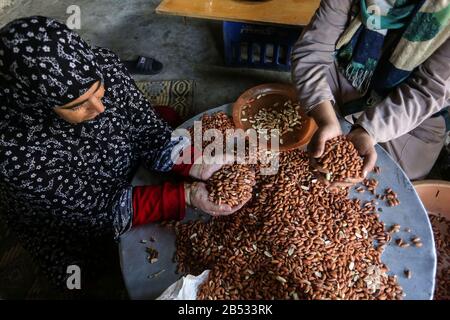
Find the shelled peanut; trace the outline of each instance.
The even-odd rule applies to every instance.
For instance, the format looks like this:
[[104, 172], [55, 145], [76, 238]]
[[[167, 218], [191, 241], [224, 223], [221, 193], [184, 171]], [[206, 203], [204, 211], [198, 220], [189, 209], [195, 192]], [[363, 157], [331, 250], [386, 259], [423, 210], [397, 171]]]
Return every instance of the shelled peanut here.
[[322, 156], [317, 159], [317, 164], [322, 170], [327, 172], [327, 178], [330, 182], [337, 181], [344, 181], [349, 178], [362, 178], [362, 173], [363, 161], [352, 142], [345, 136], [339, 136], [327, 141], [325, 145], [325, 150]]
[[442, 216], [431, 214], [430, 219], [432, 225], [437, 253], [437, 261], [436, 284], [434, 299], [439, 300], [450, 300], [450, 220], [449, 220]]
[[394, 192], [391, 188], [387, 188], [385, 191], [385, 193], [382, 197], [382, 199], [387, 201], [387, 202], [390, 207], [399, 205], [400, 203], [400, 201], [396, 192]]
[[[300, 114], [300, 106], [288, 99], [281, 108], [279, 101], [272, 106], [259, 109], [257, 113], [252, 116], [245, 116], [246, 109], [244, 105], [242, 113], [241, 121], [250, 123], [253, 128], [258, 131], [263, 130], [278, 130], [280, 137], [288, 133], [301, 128], [302, 124], [302, 118]], [[281, 137], [280, 144], [285, 143]]]
[[[205, 131], [211, 129], [216, 129], [224, 132], [228, 129], [235, 129], [232, 119], [223, 112], [218, 112], [212, 115], [205, 114], [199, 119], [202, 124], [202, 129], [201, 136], [197, 137], [197, 139], [201, 139], [205, 135]], [[189, 131], [192, 143], [194, 143], [194, 136], [195, 132], [194, 131], [194, 127], [191, 127], [187, 130]], [[206, 140], [202, 140], [202, 147], [204, 148], [209, 145], [211, 141]]]

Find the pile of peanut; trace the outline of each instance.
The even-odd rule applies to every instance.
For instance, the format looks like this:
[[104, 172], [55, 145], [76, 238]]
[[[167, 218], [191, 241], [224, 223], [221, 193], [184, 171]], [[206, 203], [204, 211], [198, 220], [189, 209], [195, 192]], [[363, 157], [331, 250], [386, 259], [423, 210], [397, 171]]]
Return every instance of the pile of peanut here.
[[237, 164], [225, 166], [214, 174], [207, 182], [207, 188], [209, 195], [209, 200], [219, 205], [222, 204], [227, 204], [234, 207], [240, 204], [245, 200], [250, 199], [252, 195], [253, 186], [255, 183], [255, 173], [249, 166]]
[[345, 136], [339, 136], [327, 141], [325, 145], [325, 150], [322, 156], [317, 159], [317, 163], [320, 167], [328, 172], [327, 180], [332, 181], [344, 181], [348, 178], [362, 178], [362, 173], [363, 161], [352, 142]]
[[439, 300], [450, 300], [450, 221], [441, 216], [431, 214], [430, 218], [433, 230], [437, 254], [437, 264], [436, 285], [434, 299]]
[[234, 129], [235, 127], [233, 122], [231, 118], [227, 116], [224, 112], [218, 112], [213, 115], [205, 114], [201, 117], [202, 129], [201, 135], [195, 138], [194, 132], [194, 127], [189, 128], [189, 129], [192, 144], [196, 138], [202, 140], [202, 148], [204, 148], [213, 142], [201, 139], [205, 136], [205, 131], [211, 129], [215, 129], [219, 130], [224, 133], [228, 129]]
[[[176, 260], [179, 272], [197, 275], [207, 269], [211, 270], [208, 280], [199, 288], [198, 299], [402, 299], [402, 291], [395, 277], [387, 275], [388, 268], [380, 261], [384, 246], [390, 237], [379, 220], [375, 205], [362, 205], [360, 201], [348, 198], [348, 189], [331, 192], [316, 178], [311, 170], [308, 155], [305, 151], [295, 150], [280, 154], [280, 167], [276, 175], [255, 175], [254, 196], [244, 207], [233, 215], [214, 217], [208, 221], [176, 222], [175, 227], [177, 238]], [[353, 170], [358, 173], [359, 167], [355, 166]]]

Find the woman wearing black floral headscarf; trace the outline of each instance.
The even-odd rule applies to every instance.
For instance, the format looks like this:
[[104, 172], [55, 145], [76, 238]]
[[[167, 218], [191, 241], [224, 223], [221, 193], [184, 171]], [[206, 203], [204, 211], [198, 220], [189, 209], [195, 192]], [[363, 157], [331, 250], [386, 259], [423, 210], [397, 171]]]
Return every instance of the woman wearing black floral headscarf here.
[[0, 31], [0, 212], [4, 213], [9, 226], [17, 233], [27, 248], [44, 268], [51, 280], [65, 286], [67, 266], [75, 264], [88, 273], [90, 266], [87, 257], [88, 249], [97, 238], [103, 236], [117, 237], [135, 225], [166, 219], [183, 219], [186, 202], [212, 214], [228, 214], [239, 209], [226, 206], [216, 206], [208, 202], [204, 184], [166, 184], [159, 186], [131, 187], [130, 182], [135, 169], [142, 161], [150, 169], [160, 171], [174, 171], [205, 180], [221, 165], [174, 165], [170, 155], [180, 140], [171, 138], [172, 130], [158, 117], [139, 91], [125, 68], [111, 51], [100, 48], [92, 48], [75, 33], [56, 21], [43, 17], [30, 17], [11, 22]]

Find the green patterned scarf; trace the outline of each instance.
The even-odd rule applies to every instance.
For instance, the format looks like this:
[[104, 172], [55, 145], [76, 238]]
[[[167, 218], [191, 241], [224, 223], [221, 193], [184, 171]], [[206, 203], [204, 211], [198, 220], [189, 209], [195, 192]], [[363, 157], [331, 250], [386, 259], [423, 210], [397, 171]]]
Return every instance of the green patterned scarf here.
[[[450, 0], [356, 0], [352, 9], [353, 17], [349, 25], [338, 40], [336, 57], [339, 67], [344, 75], [354, 87], [364, 94], [369, 93], [371, 99], [366, 99], [368, 105], [372, 105], [378, 102], [394, 88], [408, 78], [412, 71], [427, 59], [450, 37]], [[399, 36], [393, 44], [386, 46], [385, 39], [389, 30], [398, 30]]]

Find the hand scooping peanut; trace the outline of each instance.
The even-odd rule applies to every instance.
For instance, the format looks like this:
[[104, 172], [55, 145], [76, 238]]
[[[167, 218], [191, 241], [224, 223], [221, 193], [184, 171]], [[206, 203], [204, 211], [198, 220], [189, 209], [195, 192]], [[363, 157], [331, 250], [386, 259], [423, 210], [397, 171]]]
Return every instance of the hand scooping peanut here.
[[329, 140], [325, 143], [325, 147], [324, 151], [320, 157], [311, 159], [311, 164], [316, 170], [322, 174], [321, 178], [326, 185], [331, 189], [350, 186], [360, 182], [364, 179], [362, 171], [363, 165], [363, 161], [355, 147], [348, 137], [341, 135]]

